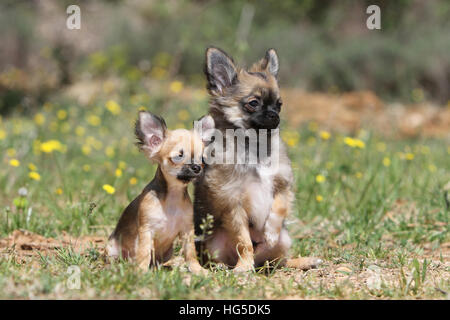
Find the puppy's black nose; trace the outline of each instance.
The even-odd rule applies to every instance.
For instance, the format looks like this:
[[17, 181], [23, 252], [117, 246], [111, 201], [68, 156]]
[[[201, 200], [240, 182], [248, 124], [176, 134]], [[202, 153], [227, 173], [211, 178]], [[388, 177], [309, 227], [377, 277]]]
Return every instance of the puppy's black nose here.
[[279, 117], [277, 113], [273, 111], [269, 111], [266, 115], [268, 119], [269, 118], [271, 120], [273, 120]]
[[193, 164], [192, 166], [191, 164], [191, 170], [196, 174], [200, 173], [201, 169], [201, 166], [197, 164]]

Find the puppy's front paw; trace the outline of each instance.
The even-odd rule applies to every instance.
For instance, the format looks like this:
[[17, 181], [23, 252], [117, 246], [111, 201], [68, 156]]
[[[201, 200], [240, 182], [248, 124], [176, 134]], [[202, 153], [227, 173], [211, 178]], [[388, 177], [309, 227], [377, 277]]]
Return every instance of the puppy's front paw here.
[[208, 271], [202, 267], [199, 263], [190, 263], [188, 266], [189, 271], [193, 273], [193, 274], [206, 276], [207, 274], [208, 276]]
[[248, 272], [253, 270], [253, 264], [249, 263], [238, 263], [233, 270], [234, 273], [243, 273]]
[[138, 267], [139, 270], [143, 272], [147, 272], [149, 269], [149, 264], [145, 263], [147, 262], [141, 262], [143, 263], [139, 263], [137, 267]]
[[323, 263], [323, 260], [319, 258], [313, 257], [299, 257], [301, 258], [288, 259], [286, 262], [286, 266], [289, 267], [298, 269], [303, 270], [307, 270], [316, 268], [321, 264]]
[[264, 237], [266, 242], [270, 248], [274, 247], [278, 242], [280, 234], [280, 233], [275, 231], [275, 230], [270, 229], [266, 229], [264, 233]]

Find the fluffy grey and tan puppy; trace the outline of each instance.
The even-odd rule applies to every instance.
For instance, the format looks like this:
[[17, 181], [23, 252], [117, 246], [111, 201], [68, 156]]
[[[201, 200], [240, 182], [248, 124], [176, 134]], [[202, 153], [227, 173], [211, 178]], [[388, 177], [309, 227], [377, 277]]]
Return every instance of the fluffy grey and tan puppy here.
[[[269, 135], [270, 147], [268, 158], [277, 156], [278, 166], [268, 166], [262, 163], [254, 164], [209, 164], [205, 166], [204, 173], [195, 183], [194, 215], [196, 235], [204, 237], [198, 242], [197, 250], [203, 253], [202, 260], [206, 258], [232, 266], [236, 272], [248, 271], [269, 261], [294, 268], [307, 269], [314, 267], [320, 263], [320, 259], [309, 257], [287, 259], [291, 241], [283, 222], [291, 210], [291, 203], [294, 197], [292, 190], [293, 178], [290, 162], [283, 144], [278, 135]], [[278, 56], [274, 49], [268, 50], [263, 58], [247, 70], [236, 67], [232, 59], [222, 50], [211, 47], [206, 50], [205, 72], [207, 79], [207, 88], [210, 95], [210, 107], [209, 114], [213, 117], [216, 129], [221, 131], [225, 135], [226, 129], [253, 129], [257, 131], [275, 129], [279, 127], [280, 119], [279, 115], [282, 104], [277, 78], [279, 67]], [[212, 215], [214, 219], [213, 228], [206, 233], [202, 226], [208, 214]]]
[[[151, 264], [167, 262], [172, 255], [173, 243], [176, 237], [180, 236], [184, 242], [184, 254], [189, 270], [195, 273], [203, 273], [207, 272], [198, 263], [194, 242], [193, 211], [192, 203], [187, 191], [187, 185], [201, 174], [203, 165], [202, 160], [204, 146], [201, 135], [194, 130], [168, 130], [163, 119], [148, 112], [141, 111], [135, 127], [135, 131], [139, 147], [149, 159], [158, 163], [158, 167], [154, 178], [144, 189], [126, 208], [122, 214], [115, 229], [109, 238], [107, 252], [110, 257], [119, 257], [130, 258], [135, 260], [139, 268], [147, 270]], [[214, 124], [208, 116], [199, 121], [203, 123]]]

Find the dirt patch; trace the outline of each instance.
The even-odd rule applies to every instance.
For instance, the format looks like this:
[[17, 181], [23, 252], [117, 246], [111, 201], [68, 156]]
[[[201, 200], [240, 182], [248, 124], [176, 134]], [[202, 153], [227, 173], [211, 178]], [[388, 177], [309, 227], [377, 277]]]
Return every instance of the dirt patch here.
[[61, 236], [56, 239], [54, 238], [48, 238], [26, 230], [15, 230], [7, 237], [0, 239], [0, 256], [5, 256], [14, 253], [19, 260], [24, 260], [21, 258], [38, 256], [38, 252], [43, 255], [52, 254], [57, 249], [70, 247], [76, 252], [80, 253], [89, 248], [94, 247], [103, 252], [107, 238], [96, 236], [89, 236], [75, 237], [70, 235], [65, 232], [62, 232]]
[[439, 138], [450, 138], [450, 107], [441, 107], [428, 103], [423, 103], [410, 105], [396, 104], [387, 105], [373, 93], [369, 91], [363, 91], [340, 94], [316, 93], [307, 92], [297, 89], [284, 89], [282, 93], [284, 102], [283, 107], [284, 117], [292, 127], [297, 127], [305, 123], [312, 121], [316, 122], [320, 128], [332, 131], [355, 132], [361, 128], [372, 129], [384, 136], [414, 137], [419, 136]]

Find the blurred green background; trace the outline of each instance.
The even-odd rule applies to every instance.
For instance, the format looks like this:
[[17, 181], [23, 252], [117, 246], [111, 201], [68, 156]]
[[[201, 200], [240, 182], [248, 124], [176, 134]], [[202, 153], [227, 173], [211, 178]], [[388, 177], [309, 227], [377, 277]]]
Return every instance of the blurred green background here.
[[[428, 0], [364, 1], [296, 0], [238, 1], [190, 0], [74, 1], [48, 0], [40, 1], [3, 0], [0, 4], [0, 40], [2, 44], [0, 54], [0, 113], [5, 114], [17, 107], [24, 109], [39, 107], [53, 94], [64, 87], [81, 81], [119, 77], [127, 80], [127, 89], [132, 92], [146, 79], [179, 79], [191, 86], [203, 86], [204, 77], [202, 73], [205, 48], [209, 45], [219, 46], [232, 54], [237, 61], [249, 64], [262, 56], [267, 48], [273, 47], [278, 50], [281, 60], [281, 84], [286, 87], [297, 87], [313, 91], [340, 92], [367, 89], [389, 101], [416, 102], [423, 99], [447, 105], [450, 94], [450, 1]], [[375, 3], [381, 7], [382, 30], [368, 30], [366, 26], [366, 7]], [[67, 30], [66, 25], [66, 7], [75, 3], [81, 7], [81, 30]]]

